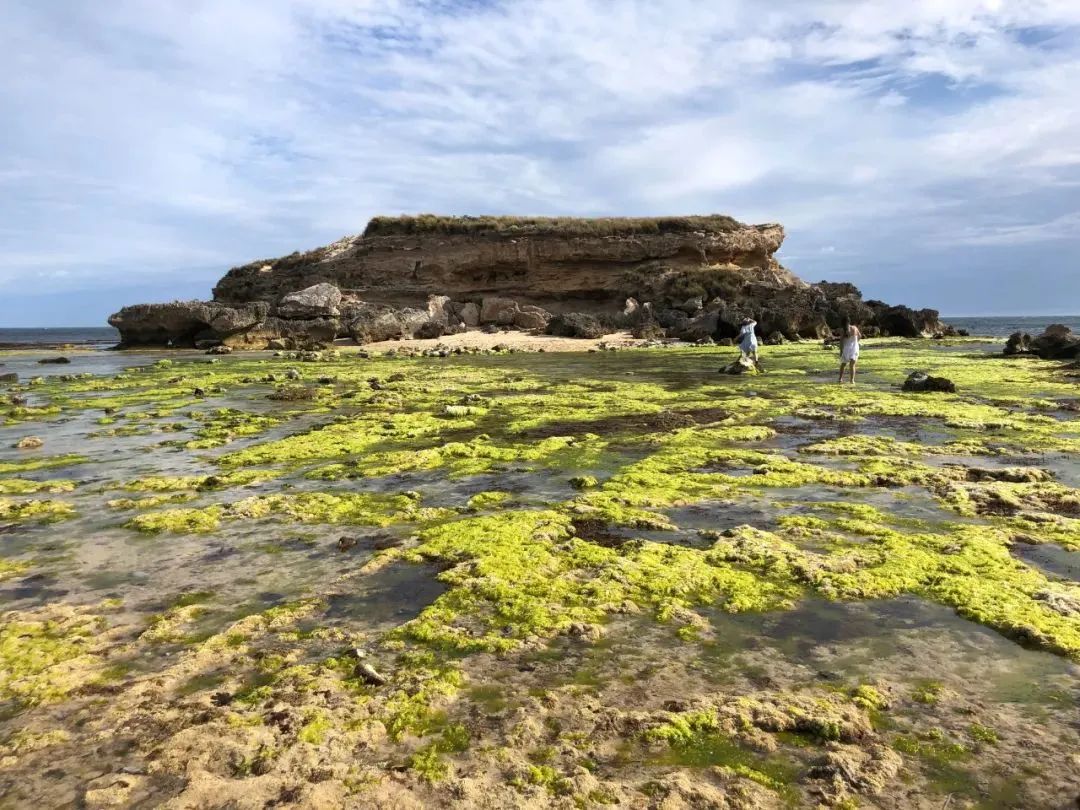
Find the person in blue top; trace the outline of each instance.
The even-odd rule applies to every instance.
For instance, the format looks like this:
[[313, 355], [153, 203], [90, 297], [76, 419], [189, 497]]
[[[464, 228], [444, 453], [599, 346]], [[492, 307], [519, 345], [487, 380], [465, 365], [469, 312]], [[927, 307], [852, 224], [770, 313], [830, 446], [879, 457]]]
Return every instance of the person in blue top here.
[[763, 371], [758, 358], [758, 344], [755, 331], [757, 324], [752, 318], [745, 318], [742, 323], [737, 338], [738, 344], [743, 356], [747, 358], [753, 362], [758, 371]]

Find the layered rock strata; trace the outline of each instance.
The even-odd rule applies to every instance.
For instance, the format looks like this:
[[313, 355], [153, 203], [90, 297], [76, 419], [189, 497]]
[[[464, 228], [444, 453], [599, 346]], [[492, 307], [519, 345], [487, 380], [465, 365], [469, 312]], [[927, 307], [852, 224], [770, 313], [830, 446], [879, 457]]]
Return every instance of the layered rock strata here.
[[764, 339], [818, 338], [848, 319], [863, 325], [865, 332], [915, 337], [945, 331], [935, 312], [863, 301], [858, 289], [846, 284], [805, 284], [774, 259], [785, 235], [780, 224], [746, 225], [724, 216], [643, 219], [440, 218], [428, 217], [375, 218], [363, 233], [312, 251], [230, 269], [214, 289], [214, 301], [128, 306], [108, 319], [122, 334], [122, 345], [271, 347], [304, 348], [347, 337], [361, 343], [395, 338], [434, 337], [471, 328], [535, 330], [586, 338], [618, 329], [632, 329], [638, 334], [695, 340], [731, 338], [745, 316], [757, 320]]

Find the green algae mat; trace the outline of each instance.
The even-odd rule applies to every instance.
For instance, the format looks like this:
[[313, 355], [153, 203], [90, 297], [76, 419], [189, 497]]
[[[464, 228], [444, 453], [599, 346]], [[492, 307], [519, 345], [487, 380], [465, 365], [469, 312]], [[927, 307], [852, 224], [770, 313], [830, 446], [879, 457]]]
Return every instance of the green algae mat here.
[[[26, 352], [0, 356], [23, 380], [0, 390], [0, 806], [17, 807], [842, 807], [1064, 807], [1080, 796], [1080, 370], [1029, 358], [1005, 358], [988, 342], [868, 341], [857, 386], [836, 384], [838, 354], [809, 343], [765, 348], [765, 375], [720, 376], [732, 349], [671, 347], [597, 352], [369, 356], [358, 351], [301, 357], [86, 354], [47, 377]], [[958, 394], [904, 394], [899, 385], [914, 369], [952, 378]], [[32, 435], [41, 447], [14, 448]]]

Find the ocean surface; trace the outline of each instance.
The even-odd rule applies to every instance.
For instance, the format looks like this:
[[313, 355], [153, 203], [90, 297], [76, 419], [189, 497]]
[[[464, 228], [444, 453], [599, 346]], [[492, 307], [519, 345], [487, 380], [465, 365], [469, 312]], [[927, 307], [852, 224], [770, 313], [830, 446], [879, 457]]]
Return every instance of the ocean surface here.
[[55, 346], [69, 344], [97, 348], [106, 348], [119, 342], [119, 333], [115, 328], [107, 327], [78, 327], [0, 328], [0, 347], [16, 347]]
[[1049, 324], [1064, 324], [1080, 334], [1080, 315], [1058, 316], [1005, 316], [983, 317], [976, 316], [964, 317], [942, 315], [942, 321], [959, 329], [966, 329], [974, 336], [983, 336], [1006, 337], [1017, 331], [1026, 332], [1033, 335], [1040, 334]]
[[[91, 348], [108, 348], [119, 342], [119, 333], [111, 327], [43, 327], [39, 328], [0, 328], [0, 348], [57, 346], [67, 344], [79, 345]], [[983, 336], [1006, 337], [1017, 330], [1035, 334], [1041, 333], [1046, 326], [1053, 323], [1062, 323], [1080, 334], [1080, 315], [1066, 316], [1024, 316], [964, 317], [942, 316], [942, 320], [960, 329], [967, 329], [972, 335]]]

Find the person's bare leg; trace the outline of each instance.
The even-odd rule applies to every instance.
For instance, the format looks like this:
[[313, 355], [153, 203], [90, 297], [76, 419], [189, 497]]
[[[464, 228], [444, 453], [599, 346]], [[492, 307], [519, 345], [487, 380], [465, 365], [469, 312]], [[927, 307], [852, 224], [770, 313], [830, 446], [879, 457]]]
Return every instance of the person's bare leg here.
[[843, 384], [844, 380], [844, 373], [847, 365], [847, 361], [841, 361], [839, 375], [839, 381], [838, 379], [839, 384]]
[[853, 359], [850, 363], [850, 381], [853, 386], [855, 383], [856, 369], [857, 361]]

